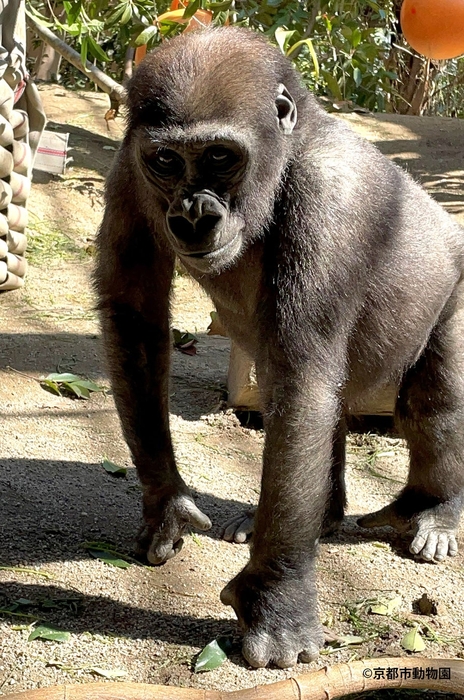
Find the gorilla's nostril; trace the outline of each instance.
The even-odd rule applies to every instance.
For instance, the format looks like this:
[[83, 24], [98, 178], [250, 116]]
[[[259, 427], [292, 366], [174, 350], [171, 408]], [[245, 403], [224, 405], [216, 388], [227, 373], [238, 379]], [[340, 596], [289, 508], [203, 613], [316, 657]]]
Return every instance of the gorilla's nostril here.
[[208, 214], [199, 218], [192, 224], [188, 219], [183, 216], [170, 216], [166, 219], [171, 232], [177, 239], [187, 243], [193, 244], [203, 242], [213, 230], [217, 223], [221, 221], [222, 215]]
[[177, 238], [186, 242], [192, 241], [194, 237], [194, 227], [192, 223], [188, 221], [185, 217], [181, 216], [172, 216], [167, 218], [167, 222], [170, 230], [173, 235]]
[[195, 230], [197, 237], [202, 238], [211, 232], [215, 226], [223, 218], [219, 215], [209, 214], [198, 219], [195, 223]]

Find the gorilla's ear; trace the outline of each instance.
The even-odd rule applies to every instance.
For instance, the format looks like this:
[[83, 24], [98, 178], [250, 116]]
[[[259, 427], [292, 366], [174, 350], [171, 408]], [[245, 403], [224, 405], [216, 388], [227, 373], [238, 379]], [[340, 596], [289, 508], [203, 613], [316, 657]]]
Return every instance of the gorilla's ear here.
[[292, 132], [297, 122], [297, 110], [296, 105], [291, 95], [284, 84], [280, 84], [278, 90], [278, 95], [276, 98], [276, 105], [280, 129], [282, 130], [285, 135], [290, 135]]

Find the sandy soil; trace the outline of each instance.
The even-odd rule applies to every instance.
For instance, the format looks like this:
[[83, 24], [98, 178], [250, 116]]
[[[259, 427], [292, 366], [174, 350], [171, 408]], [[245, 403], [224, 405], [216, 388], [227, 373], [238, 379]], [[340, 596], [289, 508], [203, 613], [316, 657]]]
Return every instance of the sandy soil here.
[[[178, 462], [183, 475], [197, 495], [200, 508], [210, 515], [215, 525], [209, 533], [187, 535], [183, 552], [161, 569], [136, 564], [121, 570], [90, 557], [82, 543], [100, 540], [127, 554], [133, 553], [134, 538], [140, 523], [140, 492], [110, 395], [94, 394], [88, 402], [47, 394], [36, 380], [53, 371], [70, 371], [108, 386], [100, 354], [99, 335], [89, 278], [92, 266], [92, 239], [101, 216], [103, 182], [123, 130], [120, 119], [107, 128], [103, 118], [107, 105], [106, 97], [96, 93], [75, 94], [52, 85], [41, 90], [51, 128], [69, 132], [73, 165], [63, 178], [37, 173], [29, 205], [31, 216], [30, 272], [24, 291], [5, 294], [0, 298], [0, 401], [2, 418], [0, 436], [0, 694], [59, 683], [95, 681], [94, 667], [125, 672], [125, 680], [229, 690], [270, 682], [309, 670], [304, 664], [291, 671], [271, 669], [251, 670], [240, 657], [239, 637], [232, 611], [219, 603], [219, 590], [247, 562], [247, 547], [225, 543], [219, 539], [220, 523], [258, 498], [262, 432], [242, 427], [233, 412], [224, 410], [223, 394], [228, 361], [229, 340], [205, 335], [212, 303], [186, 276], [176, 277], [172, 325], [198, 335], [198, 354], [190, 357], [174, 351], [172, 377], [172, 426]], [[395, 437], [351, 434], [348, 461], [349, 512], [341, 532], [322, 543], [318, 566], [321, 617], [336, 634], [358, 634], [364, 642], [336, 651], [327, 648], [313, 667], [356, 658], [405, 655], [400, 641], [413, 623], [421, 625], [426, 649], [418, 656], [464, 658], [464, 543], [461, 532], [461, 554], [439, 566], [418, 562], [407, 552], [407, 541], [389, 531], [364, 532], [354, 524], [358, 515], [385, 505], [400, 488], [408, 470], [405, 445]], [[350, 115], [343, 117], [420, 180], [433, 195], [464, 223], [464, 122], [428, 118]], [[221, 634], [234, 637], [234, 652], [220, 668], [205, 674], [193, 674], [192, 662], [202, 647]], [[72, 633], [67, 642], [27, 641], [31, 625], [38, 617]], [[368, 600], [400, 595], [401, 605], [390, 617], [368, 614]], [[438, 603], [437, 615], [419, 615], [414, 603], [425, 593]], [[128, 468], [127, 478], [113, 478], [101, 467], [104, 457]]]

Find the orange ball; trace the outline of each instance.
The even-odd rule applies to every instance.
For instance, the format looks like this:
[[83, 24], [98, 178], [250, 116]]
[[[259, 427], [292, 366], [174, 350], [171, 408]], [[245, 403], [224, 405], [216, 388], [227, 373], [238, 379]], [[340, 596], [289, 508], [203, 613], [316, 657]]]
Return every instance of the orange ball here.
[[404, 36], [410, 45], [418, 52], [431, 59], [448, 59], [457, 57], [464, 54], [464, 0], [404, 0], [401, 8], [400, 21]]

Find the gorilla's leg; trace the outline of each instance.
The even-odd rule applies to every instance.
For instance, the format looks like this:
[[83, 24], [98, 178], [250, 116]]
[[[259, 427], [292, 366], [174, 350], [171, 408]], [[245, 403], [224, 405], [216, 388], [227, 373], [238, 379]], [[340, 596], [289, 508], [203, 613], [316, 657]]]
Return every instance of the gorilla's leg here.
[[[344, 510], [346, 506], [345, 469], [346, 449], [346, 424], [343, 417], [339, 423], [334, 438], [330, 489], [326, 511], [322, 527], [322, 535], [329, 535], [337, 530], [344, 517]], [[254, 524], [255, 506], [241, 512], [224, 523], [222, 536], [227, 542], [245, 543], [253, 533]]]
[[332, 455], [332, 463], [330, 483], [330, 490], [326, 510], [322, 527], [322, 536], [331, 534], [336, 531], [343, 520], [346, 503], [345, 469], [346, 453], [346, 434], [347, 432], [345, 419], [341, 417], [334, 436]]
[[464, 354], [462, 350], [462, 339], [464, 335], [464, 290], [462, 282], [442, 314], [421, 357], [407, 373], [401, 386], [395, 416], [410, 448], [410, 468], [407, 486], [393, 503], [379, 511], [361, 518], [358, 523], [364, 527], [390, 525], [401, 531], [414, 530], [414, 537], [409, 550], [425, 559], [440, 561], [457, 553], [456, 533], [464, 503]]

